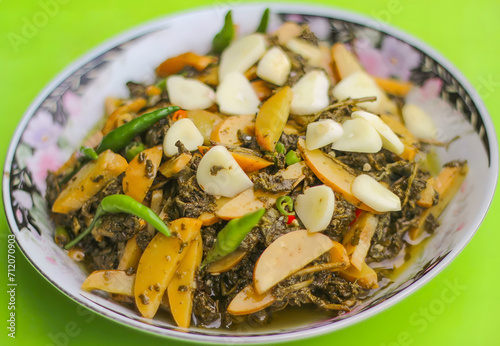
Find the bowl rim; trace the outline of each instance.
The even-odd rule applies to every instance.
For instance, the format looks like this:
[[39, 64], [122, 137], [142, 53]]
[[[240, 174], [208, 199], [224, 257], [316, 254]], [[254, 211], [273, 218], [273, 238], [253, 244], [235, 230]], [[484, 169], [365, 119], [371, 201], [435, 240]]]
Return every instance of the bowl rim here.
[[[314, 15], [343, 20], [370, 28], [394, 37], [413, 46], [443, 66], [459, 83], [469, 96], [483, 122], [485, 131], [489, 141], [490, 179], [487, 183], [493, 186], [488, 192], [482, 202], [479, 213], [475, 215], [471, 227], [475, 230], [459, 241], [455, 247], [435, 266], [411, 285], [384, 301], [351, 317], [329, 324], [307, 329], [269, 334], [236, 336], [224, 335], [194, 334], [171, 330], [129, 319], [114, 311], [103, 310], [101, 306], [94, 302], [82, 299], [81, 295], [74, 294], [65, 290], [43, 272], [18, 242], [18, 248], [35, 270], [58, 290], [75, 302], [108, 319], [128, 327], [158, 336], [191, 342], [201, 342], [213, 344], [222, 343], [259, 343], [282, 342], [307, 338], [335, 331], [362, 321], [381, 312], [414, 292], [432, 279], [454, 259], [464, 248], [477, 231], [485, 217], [492, 202], [498, 179], [498, 141], [492, 120], [479, 94], [458, 69], [431, 46], [400, 29], [381, 21], [353, 11], [318, 4], [312, 5], [292, 3], [254, 3], [230, 5], [226, 7], [240, 12], [246, 9], [263, 9], [268, 7], [275, 11], [303, 15]], [[24, 113], [11, 139], [3, 168], [2, 191], [2, 200], [10, 232], [15, 236], [14, 229], [20, 232], [12, 209], [10, 191], [10, 171], [16, 151], [25, 128], [37, 109], [58, 85], [86, 63], [117, 46], [142, 36], [168, 27], [169, 22], [180, 17], [215, 12], [214, 5], [205, 5], [171, 13], [135, 26], [106, 40], [69, 64], [50, 81], [40, 92]]]

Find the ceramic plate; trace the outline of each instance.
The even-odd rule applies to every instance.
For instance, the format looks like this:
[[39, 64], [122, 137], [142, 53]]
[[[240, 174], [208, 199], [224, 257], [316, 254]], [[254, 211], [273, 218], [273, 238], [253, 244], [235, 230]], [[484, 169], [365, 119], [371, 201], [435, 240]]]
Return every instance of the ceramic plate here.
[[[159, 318], [152, 321], [141, 318], [133, 311], [96, 294], [81, 291], [80, 286], [87, 275], [53, 241], [54, 228], [45, 205], [44, 196], [47, 170], [57, 169], [79, 145], [88, 132], [102, 118], [104, 101], [107, 96], [128, 97], [126, 81], [146, 82], [154, 80], [154, 68], [165, 59], [187, 51], [203, 54], [209, 51], [214, 34], [219, 31], [227, 8], [210, 7], [167, 17], [136, 28], [100, 46], [70, 66], [49, 84], [28, 109], [17, 129], [8, 153], [3, 181], [3, 197], [9, 224], [22, 252], [39, 272], [58, 289], [75, 301], [102, 315], [125, 325], [164, 336], [201, 342], [222, 343], [273, 342], [298, 339], [334, 331], [373, 315], [402, 299], [436, 275], [462, 250], [478, 228], [492, 199], [498, 172], [497, 142], [492, 123], [482, 102], [465, 78], [448, 62], [432, 49], [409, 35], [370, 19], [334, 9], [299, 5], [278, 4], [270, 6], [272, 14], [269, 30], [276, 28], [284, 21], [306, 22], [321, 40], [344, 42], [357, 51], [362, 63], [369, 73], [382, 77], [392, 77], [413, 82], [415, 86], [406, 101], [415, 103], [432, 115], [438, 127], [438, 139], [445, 142], [460, 135], [447, 149], [438, 149], [442, 162], [458, 159], [467, 159], [471, 170], [464, 184], [441, 218], [442, 225], [426, 246], [392, 284], [379, 291], [352, 311], [338, 318], [302, 319], [284, 324], [272, 324], [264, 329], [246, 323], [233, 330], [190, 329], [189, 333], [179, 332], [168, 318]], [[238, 23], [241, 34], [250, 33], [257, 25], [263, 10], [262, 4], [232, 7], [234, 23]]]

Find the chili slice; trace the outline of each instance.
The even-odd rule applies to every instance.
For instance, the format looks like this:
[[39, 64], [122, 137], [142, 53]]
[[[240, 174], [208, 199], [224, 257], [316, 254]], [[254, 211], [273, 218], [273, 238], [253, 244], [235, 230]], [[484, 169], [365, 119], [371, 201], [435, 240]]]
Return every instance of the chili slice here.
[[[294, 209], [293, 199], [289, 196], [280, 196], [276, 201], [276, 206], [278, 210], [281, 214], [286, 216], [290, 215], [294, 215], [296, 213], [292, 210]], [[289, 211], [285, 211], [287, 210], [284, 208], [288, 208]]]

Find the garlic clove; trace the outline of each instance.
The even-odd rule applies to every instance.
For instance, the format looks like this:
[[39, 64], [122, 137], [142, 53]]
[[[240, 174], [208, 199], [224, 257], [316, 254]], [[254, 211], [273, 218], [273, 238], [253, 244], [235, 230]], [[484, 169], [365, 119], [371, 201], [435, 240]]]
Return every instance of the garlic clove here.
[[295, 53], [299, 54], [309, 62], [313, 66], [320, 67], [323, 59], [323, 55], [320, 48], [303, 39], [297, 38], [293, 38], [286, 43], [286, 47]]
[[185, 118], [177, 121], [170, 127], [165, 135], [163, 143], [163, 148], [164, 152], [167, 157], [171, 157], [178, 153], [178, 149], [175, 145], [177, 141], [181, 141], [185, 148], [189, 151], [196, 151], [200, 145], [203, 145], [204, 138], [192, 120]]
[[257, 113], [260, 101], [256, 93], [248, 79], [241, 72], [232, 72], [226, 76], [226, 78], [219, 85], [216, 92], [216, 102], [218, 103], [220, 111], [227, 114], [234, 115], [254, 114]]
[[351, 188], [352, 194], [364, 203], [376, 211], [381, 212], [397, 211], [401, 210], [401, 202], [399, 197], [373, 178], [365, 174], [363, 174], [356, 177], [353, 182]]
[[210, 149], [203, 157], [200, 161], [196, 174], [197, 181], [200, 186], [206, 193], [217, 196], [230, 197], [235, 197], [240, 193], [252, 187], [253, 183], [241, 168], [226, 148], [222, 146], [215, 146]]
[[223, 81], [230, 73], [235, 72], [243, 73], [256, 63], [264, 54], [266, 50], [267, 43], [264, 35], [256, 33], [243, 37], [229, 45], [223, 52], [220, 59], [219, 72], [219, 81]]
[[421, 139], [435, 139], [437, 132], [436, 127], [431, 117], [424, 111], [419, 107], [414, 104], [408, 103], [404, 105], [402, 111], [403, 119], [406, 127], [413, 135]]
[[298, 115], [308, 115], [319, 111], [328, 106], [329, 102], [328, 91], [329, 91], [330, 83], [328, 78], [324, 71], [320, 70], [314, 70], [307, 73], [299, 79], [297, 83], [292, 87], [293, 97], [291, 105], [291, 113]]
[[327, 228], [331, 221], [335, 207], [335, 196], [332, 189], [325, 185], [308, 188], [303, 194], [297, 196], [295, 207], [297, 215], [307, 229], [311, 232], [316, 232], [321, 231]]
[[373, 126], [380, 136], [382, 140], [382, 147], [396, 154], [396, 155], [400, 155], [404, 150], [404, 146], [399, 138], [384, 122], [380, 117], [372, 113], [364, 111], [354, 111], [351, 115], [352, 118], [360, 118], [365, 120]]
[[358, 71], [349, 75], [337, 83], [334, 87], [332, 91], [333, 96], [340, 101], [350, 98], [352, 99], [356, 98], [369, 97], [375, 96], [377, 99], [372, 102], [366, 102], [358, 104], [362, 107], [367, 109], [368, 111], [378, 113], [381, 104], [381, 100], [383, 100], [387, 97], [384, 93], [378, 86], [371, 76], [370, 76], [363, 71]]
[[192, 78], [185, 78], [182, 76], [174, 75], [167, 78], [166, 83], [167, 92], [171, 103], [187, 110], [202, 109], [206, 109], [213, 105], [215, 98], [215, 91], [207, 85], [196, 79]]
[[322, 120], [310, 123], [307, 125], [306, 136], [306, 149], [311, 150], [318, 149], [332, 143], [342, 137], [343, 133], [342, 125], [338, 123], [331, 119]]
[[291, 70], [291, 63], [288, 57], [281, 48], [275, 46], [268, 50], [259, 62], [257, 66], [257, 76], [266, 81], [280, 86], [284, 85], [287, 80]]
[[380, 136], [374, 127], [370, 123], [363, 119], [359, 118], [356, 118], [345, 121], [342, 125], [343, 129], [343, 136], [332, 144], [332, 148], [336, 150], [352, 152], [371, 153], [375, 153], [381, 150], [382, 146], [382, 141]]

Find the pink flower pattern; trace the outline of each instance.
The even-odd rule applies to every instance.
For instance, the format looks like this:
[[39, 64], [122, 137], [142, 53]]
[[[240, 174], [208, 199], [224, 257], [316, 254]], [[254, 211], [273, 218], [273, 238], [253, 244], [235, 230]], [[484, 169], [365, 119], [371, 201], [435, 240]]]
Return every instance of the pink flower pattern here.
[[361, 40], [356, 40], [355, 45], [356, 51], [358, 55], [359, 60], [368, 73], [374, 76], [382, 78], [388, 78], [390, 75], [390, 71], [389, 67], [386, 63], [380, 51], [368, 44], [364, 39], [359, 39]]
[[438, 98], [441, 92], [443, 85], [443, 83], [442, 79], [436, 78], [429, 78], [431, 79], [426, 80], [421, 88], [420, 88], [422, 96], [425, 99], [429, 99]]
[[49, 147], [38, 150], [35, 151], [33, 156], [27, 160], [27, 165], [28, 169], [32, 172], [32, 178], [35, 185], [40, 191], [44, 195], [46, 188], [46, 180], [49, 170], [53, 171], [58, 169], [64, 162], [60, 154], [60, 149], [54, 145]]
[[66, 111], [70, 118], [76, 118], [80, 115], [81, 111], [81, 106], [82, 102], [81, 97], [69, 90], [62, 96], [62, 103], [63, 107]]
[[386, 36], [382, 43], [381, 52], [388, 66], [389, 64], [391, 76], [407, 81], [411, 74], [411, 70], [419, 66], [421, 57], [420, 54], [409, 45], [391, 36]]
[[368, 73], [378, 77], [384, 78], [393, 77], [405, 81], [409, 80], [412, 70], [418, 67], [421, 59], [421, 55], [409, 45], [393, 37], [387, 36], [382, 41], [380, 50], [373, 47], [362, 39], [356, 41], [355, 46], [360, 62], [364, 66]]
[[[55, 122], [51, 114], [45, 110], [41, 110], [36, 113], [28, 124], [22, 138], [23, 142], [34, 149], [33, 156], [26, 158], [27, 168], [31, 171], [34, 185], [38, 188], [40, 192], [44, 193], [46, 188], [46, 179], [48, 170], [56, 170], [64, 163], [60, 149], [57, 145], [57, 141], [63, 130], [62, 126]], [[62, 97], [62, 105], [69, 118], [77, 118], [81, 112], [81, 98], [75, 92], [67, 91]]]
[[438, 102], [440, 106], [441, 111], [444, 111], [444, 109], [449, 109], [448, 105], [442, 102], [439, 102], [439, 97], [443, 87], [443, 81], [438, 78], [429, 78], [424, 82], [422, 86], [414, 89], [407, 98], [407, 101], [419, 104], [424, 105], [428, 104], [432, 102]]
[[53, 121], [52, 115], [45, 111], [39, 111], [32, 119], [29, 123], [23, 135], [23, 141], [30, 146], [36, 149], [45, 149], [52, 146], [56, 143], [59, 136], [62, 130], [61, 126]]

